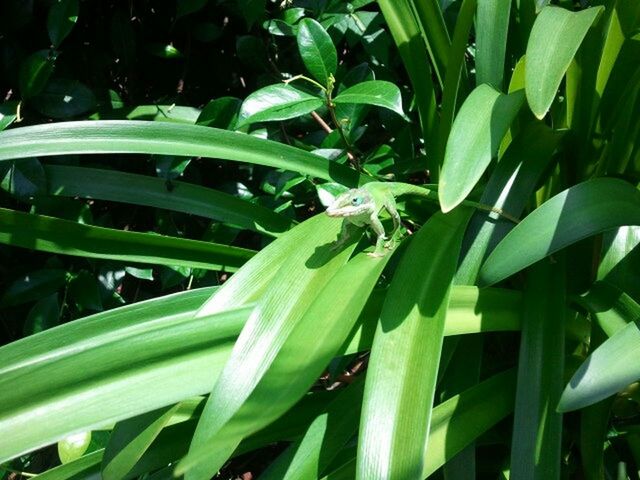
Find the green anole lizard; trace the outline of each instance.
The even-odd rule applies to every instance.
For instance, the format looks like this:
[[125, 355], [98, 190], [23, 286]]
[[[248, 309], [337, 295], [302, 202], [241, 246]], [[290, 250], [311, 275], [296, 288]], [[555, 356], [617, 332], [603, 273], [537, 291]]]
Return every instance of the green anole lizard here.
[[[370, 226], [377, 236], [376, 247], [371, 256], [384, 256], [384, 248], [391, 244], [385, 242], [394, 235], [400, 226], [400, 216], [397, 210], [395, 198], [402, 195], [414, 195], [422, 197], [438, 202], [437, 192], [419, 186], [398, 182], [370, 182], [357, 189], [351, 189], [337, 197], [333, 203], [326, 209], [326, 214], [331, 217], [340, 217], [344, 219], [340, 236], [333, 248], [340, 248], [348, 239], [348, 225], [352, 224], [359, 227]], [[495, 213], [515, 223], [519, 220], [497, 208], [471, 201], [465, 200], [461, 204], [478, 209]], [[393, 231], [387, 236], [379, 217], [382, 209], [386, 209], [393, 221]]]

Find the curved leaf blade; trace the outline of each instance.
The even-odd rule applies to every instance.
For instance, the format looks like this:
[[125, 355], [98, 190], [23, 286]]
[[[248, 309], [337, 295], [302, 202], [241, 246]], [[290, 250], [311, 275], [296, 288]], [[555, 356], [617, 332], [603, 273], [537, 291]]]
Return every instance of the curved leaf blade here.
[[479, 277], [481, 285], [491, 285], [511, 275], [553, 253], [584, 238], [600, 233], [609, 229], [625, 225], [640, 225], [640, 192], [625, 181], [611, 178], [597, 178], [574, 186], [553, 197], [531, 213], [510, 232], [489, 256], [481, 269]]
[[501, 141], [519, 110], [524, 100], [524, 92], [519, 91], [506, 95], [499, 92], [487, 85], [479, 85], [465, 100], [453, 124], [447, 143], [438, 191], [442, 211], [446, 213], [454, 208], [464, 200], [474, 187], [490, 163], [492, 158], [497, 152]]
[[284, 232], [293, 226], [293, 221], [264, 207], [218, 191], [195, 185], [172, 180], [172, 189], [168, 190], [164, 179], [109, 170], [55, 165], [44, 165], [47, 180], [47, 187], [50, 195], [97, 199], [129, 203], [154, 207], [202, 216], [275, 236]]
[[[239, 133], [202, 126], [157, 122], [135, 121], [80, 121], [48, 124], [11, 129], [0, 132], [0, 160], [69, 154], [108, 153], [132, 153], [206, 157], [251, 163], [294, 171], [328, 180], [332, 179], [346, 185], [356, 185], [360, 177], [355, 171], [297, 148]], [[367, 181], [364, 176], [360, 181]]]
[[401, 93], [398, 87], [394, 84], [390, 82], [381, 80], [370, 80], [355, 85], [346, 89], [333, 99], [333, 102], [337, 104], [361, 104], [377, 106], [391, 110], [406, 119], [408, 119], [403, 110], [402, 103]]
[[[5, 434], [0, 439], [0, 461], [4, 461], [56, 441], [76, 432], [89, 430], [210, 391], [216, 376], [230, 352], [236, 336], [249, 314], [251, 306], [220, 313], [203, 321], [194, 317], [194, 312], [211, 293], [211, 289], [202, 289], [143, 302], [84, 318], [26, 338], [0, 348], [0, 384], [5, 391], [0, 409], [0, 430]], [[35, 411], [41, 421], [33, 423]]]
[[636, 304], [631, 318], [633, 320], [603, 343], [586, 359], [573, 376], [563, 393], [558, 406], [558, 410], [564, 412], [579, 409], [593, 404], [614, 394], [640, 378], [640, 315], [640, 307]]
[[337, 70], [337, 53], [335, 47], [331, 38], [322, 25], [316, 21], [310, 18], [304, 18], [299, 23], [297, 38], [298, 48], [304, 64], [313, 77], [324, 85], [328, 85], [329, 79]]
[[287, 84], [275, 84], [263, 88], [252, 93], [243, 101], [236, 126], [238, 128], [251, 123], [292, 119], [312, 112], [323, 106], [323, 99], [297, 89]]
[[178, 265], [194, 268], [236, 270], [254, 255], [253, 251], [242, 248], [194, 240], [92, 226], [42, 215], [30, 214], [0, 208], [0, 243], [19, 247], [69, 255], [172, 266]]
[[552, 6], [546, 6], [540, 13], [534, 23], [527, 46], [526, 55], [525, 87], [527, 100], [532, 111], [537, 118], [542, 119], [546, 114], [552, 103], [562, 79], [589, 29], [604, 8], [600, 6], [589, 8], [579, 12], [571, 12], [563, 8]]
[[[457, 263], [457, 255], [471, 210], [460, 209], [448, 215], [437, 213], [416, 233], [404, 255], [393, 278], [386, 301], [382, 310], [373, 343], [367, 376], [360, 429], [356, 479], [419, 478], [424, 468], [424, 452], [426, 448], [450, 290]], [[411, 412], [411, 420], [406, 422], [407, 412]]]
[[[280, 416], [308, 390], [346, 339], [388, 258], [373, 259], [362, 253], [346, 264], [354, 245], [337, 254], [327, 252], [323, 242], [335, 237], [338, 225], [323, 215], [306, 222], [322, 226], [312, 238], [305, 239], [299, 247], [309, 252], [307, 256], [285, 262], [278, 272], [278, 278], [288, 278], [287, 282], [274, 284], [258, 303], [251, 318], [240, 336], [225, 371], [214, 388], [193, 440], [189, 455], [180, 463], [177, 473], [193, 479], [207, 478], [221, 468], [241, 440]], [[292, 363], [299, 369], [294, 379], [289, 374]], [[242, 377], [236, 375], [240, 364], [244, 373]], [[317, 258], [308, 257], [315, 249]], [[319, 321], [324, 326], [318, 330]]]

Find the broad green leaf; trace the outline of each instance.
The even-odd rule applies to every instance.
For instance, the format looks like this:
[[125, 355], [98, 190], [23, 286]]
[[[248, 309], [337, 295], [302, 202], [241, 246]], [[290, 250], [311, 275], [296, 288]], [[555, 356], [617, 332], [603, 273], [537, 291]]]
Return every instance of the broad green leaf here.
[[47, 27], [49, 36], [54, 48], [57, 48], [69, 34], [78, 20], [79, 0], [56, 0], [50, 8], [47, 19]]
[[598, 6], [575, 12], [554, 6], [545, 6], [535, 20], [527, 46], [526, 57], [525, 89], [528, 102], [531, 109], [537, 118], [541, 119], [545, 116], [551, 105], [559, 87], [562, 79], [588, 31], [604, 7]]
[[41, 50], [34, 53], [25, 59], [20, 66], [19, 75], [19, 80], [20, 92], [23, 99], [28, 99], [40, 93], [45, 87], [50, 77], [53, 72], [55, 60], [55, 55], [47, 50]]
[[53, 155], [99, 153], [138, 153], [217, 158], [252, 163], [290, 170], [351, 186], [358, 183], [358, 174], [344, 166], [339, 165], [297, 148], [239, 133], [198, 126], [157, 122], [119, 121], [83, 121], [50, 124], [11, 129], [0, 133], [0, 160]]
[[236, 127], [238, 128], [251, 123], [266, 121], [286, 120], [308, 114], [321, 107], [324, 103], [321, 98], [301, 91], [287, 84], [282, 83], [268, 86], [254, 92], [247, 97], [242, 105]]
[[[480, 203], [493, 206], [517, 218], [521, 215], [542, 174], [546, 170], [559, 143], [561, 136], [542, 123], [535, 121], [527, 124], [514, 139], [497, 165], [484, 188]], [[456, 284], [475, 284], [482, 264], [488, 254], [514, 226], [514, 223], [494, 214], [477, 210], [474, 214], [467, 230], [463, 244], [462, 256], [456, 277]]]
[[500, 281], [543, 258], [577, 241], [613, 228], [625, 225], [640, 225], [640, 192], [629, 184], [621, 180], [612, 178], [597, 178], [574, 186], [553, 197], [531, 213], [509, 233], [488, 257], [480, 272], [480, 282], [484, 285], [489, 285]]
[[610, 396], [621, 390], [631, 383], [640, 379], [640, 364], [637, 360], [640, 354], [640, 308], [636, 308], [633, 314], [634, 321], [629, 323], [598, 347], [584, 362], [573, 376], [564, 391], [558, 407], [558, 411], [569, 411], [579, 409], [597, 402]]
[[404, 254], [391, 283], [375, 334], [367, 376], [359, 436], [357, 473], [356, 478], [363, 479], [390, 478], [419, 478], [424, 468], [424, 452], [426, 447], [450, 290], [457, 263], [458, 254], [465, 228], [471, 213], [469, 209], [460, 209], [449, 215], [437, 213], [416, 233]]
[[292, 220], [261, 206], [215, 190], [177, 181], [172, 181], [172, 188], [169, 192], [163, 179], [109, 170], [50, 165], [45, 167], [49, 194], [54, 195], [98, 199], [129, 203], [167, 209], [201, 216], [229, 223], [240, 227], [275, 235], [281, 234], [292, 226]]
[[489, 84], [498, 90], [502, 90], [505, 67], [505, 59], [511, 2], [510, 0], [483, 0], [478, 3], [476, 19], [476, 54], [475, 58], [476, 72], [476, 85]]
[[111, 433], [102, 461], [102, 479], [107, 480], [118, 480], [124, 478], [135, 465], [160, 432], [170, 421], [181, 405], [175, 404], [124, 421], [117, 424]]
[[364, 379], [356, 379], [355, 383], [343, 389], [333, 401], [327, 405], [325, 412], [315, 418], [306, 431], [303, 438], [291, 444], [268, 468], [259, 478], [259, 480], [289, 480], [317, 478], [331, 463], [339, 452], [357, 431], [364, 387]]
[[[0, 439], [0, 461], [4, 461], [53, 442], [75, 432], [89, 430], [210, 391], [218, 371], [230, 353], [234, 341], [252, 307], [223, 312], [203, 320], [194, 318], [194, 313], [211, 293], [209, 288], [155, 299], [84, 318], [34, 335], [0, 348], [0, 384], [5, 392], [0, 407], [0, 430], [5, 434]], [[34, 412], [38, 412], [39, 422], [33, 422]], [[59, 412], [74, 412], [63, 416]]]
[[337, 67], [337, 54], [336, 49], [331, 38], [322, 25], [316, 21], [310, 18], [305, 18], [300, 21], [297, 36], [298, 49], [302, 58], [304, 65], [314, 78], [325, 86], [329, 84], [329, 78], [335, 74]]
[[[335, 241], [340, 225], [323, 215], [304, 222], [316, 224], [315, 235], [297, 244], [297, 250], [307, 254], [288, 258], [279, 269], [277, 278], [289, 280], [272, 285], [258, 302], [254, 311], [238, 340], [230, 359], [214, 388], [194, 436], [189, 455], [180, 463], [177, 474], [186, 473], [185, 478], [199, 479], [212, 475], [219, 470], [241, 440], [283, 414], [315, 381], [346, 339], [377, 280], [388, 258], [373, 259], [362, 253], [344, 266], [354, 246], [345, 249], [337, 254], [330, 251], [327, 242]], [[293, 362], [300, 370], [295, 379], [286, 374]], [[241, 364], [244, 374], [240, 378], [236, 373]], [[317, 327], [320, 320], [326, 328], [320, 332]]]
[[332, 101], [337, 104], [360, 104], [373, 105], [389, 109], [397, 113], [407, 120], [402, 108], [402, 100], [400, 90], [396, 85], [390, 82], [379, 80], [372, 80], [360, 83], [344, 90], [336, 97]]
[[18, 305], [33, 301], [58, 291], [65, 283], [67, 279], [66, 271], [59, 268], [51, 268], [31, 271], [17, 278], [4, 287], [0, 300], [0, 306], [4, 308], [11, 306]]
[[[428, 52], [421, 39], [421, 32], [412, 10], [412, 3], [408, 0], [379, 0], [378, 4], [397, 47], [412, 84], [418, 110], [424, 139], [427, 151], [437, 146], [437, 129], [438, 125], [437, 106], [434, 84], [432, 78]], [[427, 165], [432, 181], [437, 181], [440, 170], [440, 165], [436, 156], [427, 156]]]
[[453, 124], [447, 143], [438, 192], [442, 210], [448, 213], [467, 197], [489, 165], [493, 156], [497, 153], [501, 141], [519, 110], [524, 100], [524, 92], [520, 91], [506, 95], [500, 93], [488, 85], [480, 85], [468, 96], [461, 108]]
[[76, 80], [58, 79], [54, 79], [47, 84], [44, 90], [32, 99], [31, 102], [35, 109], [46, 116], [58, 119], [66, 119], [86, 113], [94, 109], [96, 105], [96, 97], [88, 87]]
[[511, 475], [515, 478], [545, 479], [560, 479], [562, 429], [562, 415], [557, 413], [555, 409], [563, 388], [564, 358], [564, 336], [566, 304], [564, 262], [560, 258], [553, 262], [544, 260], [532, 266], [528, 272], [526, 285], [524, 289], [522, 332], [521, 336], [511, 455]]
[[254, 255], [253, 251], [235, 247], [194, 240], [92, 226], [42, 215], [30, 214], [0, 208], [0, 243], [40, 251], [93, 258], [100, 258], [131, 262], [148, 263], [162, 265], [180, 265], [194, 268], [236, 270]]

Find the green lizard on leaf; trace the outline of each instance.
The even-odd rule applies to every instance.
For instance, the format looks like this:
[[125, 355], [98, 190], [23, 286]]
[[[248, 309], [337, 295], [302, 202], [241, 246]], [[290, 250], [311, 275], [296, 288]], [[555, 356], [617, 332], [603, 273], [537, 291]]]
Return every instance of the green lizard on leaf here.
[[[384, 256], [386, 248], [393, 248], [393, 238], [400, 226], [400, 216], [397, 210], [395, 198], [404, 195], [414, 195], [422, 197], [438, 202], [438, 195], [436, 191], [414, 185], [398, 182], [370, 182], [359, 188], [349, 190], [337, 196], [333, 202], [326, 210], [326, 214], [331, 217], [340, 217], [344, 219], [340, 236], [333, 248], [337, 249], [343, 246], [349, 237], [348, 228], [350, 224], [360, 227], [369, 226], [374, 232], [377, 237], [375, 250], [368, 255], [377, 257]], [[495, 213], [515, 223], [519, 220], [497, 208], [466, 200], [461, 204], [486, 211]], [[383, 209], [391, 216], [393, 223], [393, 229], [388, 236], [380, 220], [380, 214]]]

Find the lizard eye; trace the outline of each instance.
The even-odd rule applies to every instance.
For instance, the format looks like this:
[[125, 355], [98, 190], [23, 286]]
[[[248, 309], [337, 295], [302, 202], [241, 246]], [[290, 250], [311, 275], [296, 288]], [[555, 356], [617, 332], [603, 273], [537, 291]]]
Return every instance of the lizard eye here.
[[351, 200], [352, 205], [357, 206], [361, 205], [363, 201], [363, 198], [358, 196], [359, 197], [353, 197]]

